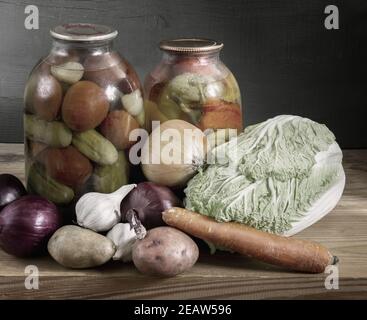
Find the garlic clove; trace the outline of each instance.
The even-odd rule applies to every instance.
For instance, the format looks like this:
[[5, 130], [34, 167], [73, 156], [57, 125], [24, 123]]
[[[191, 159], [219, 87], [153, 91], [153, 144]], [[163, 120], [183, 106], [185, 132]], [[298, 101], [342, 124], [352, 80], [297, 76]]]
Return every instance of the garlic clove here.
[[126, 197], [128, 193], [134, 189], [137, 185], [135, 184], [128, 184], [130, 185], [125, 185], [120, 188], [109, 195], [109, 196], [114, 197], [115, 197], [117, 202], [119, 202], [119, 207], [121, 202], [125, 197]]
[[107, 238], [111, 239], [117, 248], [116, 252], [113, 257], [113, 260], [120, 260], [126, 262], [132, 261], [132, 248], [137, 239], [134, 229], [131, 228], [129, 223], [117, 223], [107, 234]]
[[139, 115], [143, 110], [143, 100], [141, 92], [138, 88], [137, 90], [133, 91], [132, 93], [123, 95], [121, 98], [122, 103], [127, 112], [134, 117]]
[[73, 84], [77, 82], [83, 77], [84, 71], [84, 67], [80, 63], [72, 61], [70, 61], [59, 65], [55, 65], [51, 66], [51, 74], [57, 79], [68, 84]]

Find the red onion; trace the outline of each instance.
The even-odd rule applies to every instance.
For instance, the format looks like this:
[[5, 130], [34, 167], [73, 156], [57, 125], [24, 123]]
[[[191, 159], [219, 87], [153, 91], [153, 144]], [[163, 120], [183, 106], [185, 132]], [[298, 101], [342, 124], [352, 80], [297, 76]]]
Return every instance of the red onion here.
[[37, 196], [32, 196], [28, 195], [21, 198], [7, 205], [0, 213], [0, 247], [8, 253], [16, 256], [23, 257], [41, 254], [45, 252], [47, 247], [47, 242], [52, 235], [62, 224], [62, 217], [55, 205], [44, 198]]
[[123, 200], [121, 204], [121, 213], [123, 222], [130, 222], [127, 216], [128, 211], [133, 210], [142, 224], [147, 229], [152, 229], [152, 228], [165, 225], [162, 219], [162, 213], [163, 211], [172, 207], [182, 207], [182, 203], [168, 187], [163, 186], [150, 182], [143, 182], [138, 184], [136, 188], [131, 191]]
[[7, 205], [13, 201], [27, 194], [27, 193], [21, 181], [16, 177], [12, 175], [8, 174], [1, 174], [0, 177], [0, 211]]

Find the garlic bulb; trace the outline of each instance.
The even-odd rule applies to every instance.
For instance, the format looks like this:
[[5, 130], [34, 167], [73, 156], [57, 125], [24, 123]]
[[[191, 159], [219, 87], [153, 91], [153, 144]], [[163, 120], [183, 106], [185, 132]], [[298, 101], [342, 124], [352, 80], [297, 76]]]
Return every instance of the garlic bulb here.
[[170, 120], [165, 122], [158, 127], [154, 129], [142, 148], [142, 169], [147, 179], [152, 182], [171, 187], [180, 186], [184, 186], [187, 182], [205, 162], [208, 145], [207, 139], [204, 133], [199, 129], [193, 125], [183, 120]]
[[130, 191], [136, 187], [136, 184], [131, 184], [123, 186], [115, 192], [108, 194], [93, 192], [86, 194], [80, 198], [76, 205], [76, 211], [77, 223], [82, 227], [90, 229], [97, 232], [101, 232], [110, 230], [114, 226], [121, 220], [120, 205], [122, 200]]
[[132, 261], [132, 248], [137, 239], [136, 233], [131, 227], [129, 223], [117, 223], [107, 234], [107, 238], [111, 239], [116, 246], [117, 250], [113, 257], [113, 260], [121, 260], [125, 262]]

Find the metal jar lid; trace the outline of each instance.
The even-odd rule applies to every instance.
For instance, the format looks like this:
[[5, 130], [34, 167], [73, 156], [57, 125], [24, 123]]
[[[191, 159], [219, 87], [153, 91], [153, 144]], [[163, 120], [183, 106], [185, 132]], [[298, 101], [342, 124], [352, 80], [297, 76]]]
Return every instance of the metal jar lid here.
[[219, 51], [223, 48], [223, 43], [214, 40], [208, 39], [184, 38], [180, 39], [166, 40], [160, 41], [160, 49], [165, 51], [169, 51], [179, 53], [207, 53]]
[[78, 42], [82, 42], [101, 41], [110, 40], [114, 39], [117, 35], [118, 31], [107, 26], [95, 24], [81, 23], [71, 23], [57, 26], [50, 30], [50, 33], [53, 38], [62, 40]]

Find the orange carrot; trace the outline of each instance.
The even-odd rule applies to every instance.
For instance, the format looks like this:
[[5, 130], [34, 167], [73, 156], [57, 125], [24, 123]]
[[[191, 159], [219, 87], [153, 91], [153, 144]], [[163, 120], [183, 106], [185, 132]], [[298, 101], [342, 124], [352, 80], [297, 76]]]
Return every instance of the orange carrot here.
[[163, 220], [169, 225], [196, 237], [212, 243], [217, 246], [222, 247], [267, 263], [298, 271], [314, 273], [322, 273], [328, 265], [338, 263], [337, 257], [331, 255], [327, 248], [319, 244], [314, 242], [281, 236], [261, 231], [245, 225], [233, 222], [218, 222], [211, 218], [182, 208], [178, 208], [174, 207], [163, 212]]

